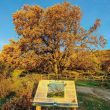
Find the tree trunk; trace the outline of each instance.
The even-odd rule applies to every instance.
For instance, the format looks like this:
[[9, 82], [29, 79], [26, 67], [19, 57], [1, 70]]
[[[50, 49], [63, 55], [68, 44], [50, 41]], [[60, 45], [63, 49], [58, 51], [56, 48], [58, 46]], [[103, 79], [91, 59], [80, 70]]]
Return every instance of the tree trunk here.
[[54, 66], [54, 71], [57, 77], [58, 73], [58, 65], [56, 60]]

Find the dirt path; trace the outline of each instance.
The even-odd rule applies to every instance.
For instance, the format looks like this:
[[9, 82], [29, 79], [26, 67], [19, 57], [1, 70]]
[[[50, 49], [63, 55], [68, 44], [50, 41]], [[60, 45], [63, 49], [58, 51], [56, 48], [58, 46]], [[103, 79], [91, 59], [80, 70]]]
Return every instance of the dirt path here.
[[110, 101], [110, 90], [101, 88], [85, 87], [79, 86], [77, 86], [77, 92], [88, 94], [91, 94], [99, 98], [101, 98], [107, 101]]

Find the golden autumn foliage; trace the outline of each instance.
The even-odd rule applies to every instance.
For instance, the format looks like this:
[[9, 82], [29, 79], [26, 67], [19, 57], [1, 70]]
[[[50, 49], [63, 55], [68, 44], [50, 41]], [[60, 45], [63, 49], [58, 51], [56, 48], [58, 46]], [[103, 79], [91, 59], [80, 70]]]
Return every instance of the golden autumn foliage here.
[[47, 72], [47, 73], [51, 71], [57, 74], [57, 73], [61, 72], [71, 66], [71, 62], [70, 61], [72, 57], [71, 56], [78, 50], [84, 51], [88, 51], [92, 45], [92, 47], [96, 47], [101, 46], [103, 47], [105, 45], [106, 41], [103, 36], [97, 36], [92, 34], [100, 25], [100, 21], [98, 18], [93, 25], [89, 30], [85, 30], [80, 24], [82, 16], [81, 12], [80, 7], [72, 5], [68, 2], [64, 2], [64, 3], [55, 5], [44, 9], [39, 6], [33, 6], [25, 5], [22, 9], [18, 11], [13, 14], [13, 22], [15, 26], [16, 31], [20, 37], [18, 41], [14, 42], [16, 41], [11, 40], [9, 45], [4, 46], [4, 48], [2, 52], [2, 56], [3, 60], [13, 68], [20, 68], [29, 70], [36, 69], [40, 71], [42, 70]]
[[[6, 101], [2, 106], [3, 110], [18, 109], [32, 109], [31, 106], [30, 100], [32, 97], [33, 85], [40, 80], [43, 79], [43, 74], [35, 74], [38, 73], [50, 73], [50, 74], [44, 74], [44, 79], [48, 79], [49, 75], [51, 80], [51, 72], [56, 74], [52, 74], [54, 78], [59, 73], [63, 73], [64, 78], [68, 77], [70, 71], [71, 77], [75, 80], [78, 75], [79, 79], [85, 76], [82, 74], [89, 73], [98, 76], [96, 71], [102, 70], [106, 71], [110, 73], [110, 59], [109, 52], [105, 53], [98, 51], [93, 51], [99, 47], [103, 48], [106, 43], [106, 41], [102, 35], [97, 36], [94, 33], [98, 28], [101, 24], [100, 19], [96, 19], [93, 25], [87, 30], [79, 24], [81, 23], [82, 15], [80, 7], [72, 5], [67, 2], [63, 2], [65, 3], [55, 5], [47, 8], [43, 8], [39, 6], [35, 5], [35, 6], [26, 5], [18, 11], [13, 14], [13, 22], [15, 26], [15, 29], [20, 38], [16, 41], [10, 38], [10, 44], [4, 45], [3, 49], [0, 53], [0, 99], [5, 98], [11, 94], [9, 93], [15, 93], [11, 99]], [[34, 74], [25, 74], [25, 72], [30, 73]], [[75, 77], [72, 76], [75, 74]], [[105, 56], [108, 55], [108, 57]], [[65, 75], [66, 72], [66, 77]], [[80, 75], [81, 72], [81, 76]]]
[[110, 73], [110, 50], [105, 50], [103, 51], [99, 51], [98, 54], [99, 52], [98, 56], [101, 62], [102, 70]]
[[96, 72], [100, 70], [101, 69], [100, 66], [101, 63], [99, 58], [97, 57], [96, 56], [94, 53], [89, 51], [90, 52], [86, 51], [88, 52], [84, 51], [86, 52], [81, 52], [77, 53], [76, 57], [72, 58], [71, 61], [71, 65], [74, 65], [70, 67], [72, 68], [70, 69], [74, 69], [72, 70], [76, 69], [79, 70], [88, 71], [88, 70]]
[[[33, 97], [32, 94], [35, 94], [33, 93], [34, 83], [38, 83], [38, 82], [40, 79], [39, 74], [28, 75], [25, 77], [20, 78], [18, 77], [7, 77], [9, 78], [4, 77], [1, 73], [0, 75], [0, 102], [1, 100], [0, 105], [0, 109], [4, 110], [8, 110], [15, 109], [13, 110], [20, 109], [24, 109], [26, 110], [30, 107], [32, 107], [31, 101]], [[2, 102], [3, 99], [3, 104]]]

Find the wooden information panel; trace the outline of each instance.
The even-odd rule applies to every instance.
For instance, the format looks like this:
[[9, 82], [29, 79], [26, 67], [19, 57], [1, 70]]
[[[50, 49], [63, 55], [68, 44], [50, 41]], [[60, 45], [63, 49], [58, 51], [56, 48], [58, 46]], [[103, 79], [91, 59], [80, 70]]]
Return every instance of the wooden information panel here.
[[62, 80], [41, 80], [39, 83], [34, 99], [32, 105], [37, 107], [41, 106], [46, 107], [52, 107], [54, 106], [59, 107], [70, 108], [74, 109], [78, 107], [77, 97], [76, 94], [76, 90], [74, 81]]

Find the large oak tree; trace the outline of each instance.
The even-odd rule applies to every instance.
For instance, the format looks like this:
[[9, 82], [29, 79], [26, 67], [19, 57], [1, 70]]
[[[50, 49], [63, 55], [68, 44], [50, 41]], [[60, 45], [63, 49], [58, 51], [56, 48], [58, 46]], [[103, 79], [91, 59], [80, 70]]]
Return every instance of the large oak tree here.
[[19, 40], [15, 42], [11, 40], [11, 44], [7, 46], [5, 46], [2, 53], [5, 53], [4, 58], [5, 56], [5, 61], [7, 61], [11, 66], [11, 64], [17, 67], [29, 69], [33, 69], [37, 67], [42, 65], [44, 70], [48, 68], [49, 67], [53, 72], [57, 74], [62, 71], [66, 69], [69, 65], [70, 67], [70, 60], [72, 55], [73, 57], [73, 53], [77, 51], [78, 50], [83, 51], [87, 51], [90, 49], [91, 45], [93, 50], [93, 46], [98, 47], [99, 45], [103, 47], [105, 43], [105, 39], [101, 36], [102, 37], [91, 34], [95, 32], [100, 25], [100, 20], [96, 19], [95, 23], [91, 26], [89, 30], [84, 29], [80, 24], [82, 16], [81, 12], [80, 7], [72, 5], [67, 2], [62, 3], [64, 4], [57, 4], [53, 6], [44, 9], [39, 6], [33, 6], [25, 5], [22, 9], [18, 11], [13, 14], [13, 22], [15, 25], [15, 29], [19, 36]]

